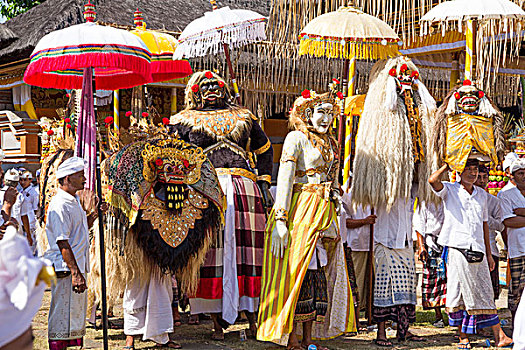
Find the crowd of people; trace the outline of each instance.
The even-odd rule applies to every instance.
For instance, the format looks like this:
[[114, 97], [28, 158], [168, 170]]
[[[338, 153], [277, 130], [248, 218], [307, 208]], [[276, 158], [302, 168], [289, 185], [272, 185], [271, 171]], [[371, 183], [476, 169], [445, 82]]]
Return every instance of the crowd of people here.
[[[109, 305], [122, 301], [126, 350], [133, 350], [138, 337], [168, 348], [182, 348], [169, 337], [180, 322], [178, 301], [189, 291], [184, 305], [192, 310], [190, 322], [198, 325], [200, 316], [208, 313], [213, 321], [212, 339], [224, 341], [224, 331], [244, 313], [249, 324], [246, 336], [297, 350], [310, 348], [327, 349], [318, 341], [360, 331], [360, 312], [371, 304], [371, 320], [377, 324], [376, 346], [392, 347], [395, 341], [387, 336], [389, 322], [395, 324], [397, 342], [425, 342], [409, 326], [416, 321], [417, 289], [416, 258], [422, 262], [422, 308], [435, 311], [435, 328], [447, 325], [442, 310], [446, 309], [449, 326], [457, 327], [460, 349], [471, 349], [470, 337], [490, 326], [496, 348], [524, 348], [522, 297], [525, 279], [525, 160], [509, 152], [502, 166], [511, 181], [495, 196], [487, 192], [488, 162], [465, 154], [461, 162], [444, 164], [432, 174], [423, 172], [425, 150], [417, 132], [401, 160], [410, 166], [406, 169], [393, 161], [380, 168], [360, 149], [355, 159], [353, 184], [352, 174], [341, 174], [337, 142], [331, 133], [334, 117], [339, 114], [337, 79], [324, 95], [305, 89], [290, 110], [290, 132], [284, 140], [276, 186], [270, 192], [273, 148], [269, 139], [249, 110], [235, 104], [225, 81], [214, 72], [195, 72], [186, 89], [187, 109], [172, 117], [160, 136], [121, 150], [110, 158], [111, 168], [104, 167], [107, 193], [99, 207], [105, 218], [99, 218], [94, 200], [89, 209], [79, 196], [86, 186], [86, 161], [70, 154], [45, 171], [53, 176], [53, 196], [39, 208], [38, 188], [31, 185], [33, 174], [26, 170], [9, 169], [3, 177], [0, 253], [0, 316], [19, 319], [7, 328], [0, 327], [0, 349], [31, 349], [31, 320], [41, 303], [45, 282], [51, 285], [51, 302], [48, 314], [48, 343], [51, 350], [83, 345], [87, 317], [94, 324], [98, 302], [97, 280], [87, 277], [98, 273], [95, 220], [105, 225], [108, 260], [116, 259], [106, 266], [109, 283], [117, 293], [108, 293]], [[398, 104], [419, 103], [422, 111], [436, 105], [419, 81], [415, 65], [401, 57], [381, 66], [383, 80], [392, 79], [405, 85], [392, 85]], [[514, 337], [503, 332], [495, 303], [500, 293], [499, 270], [500, 248], [495, 242], [500, 235], [507, 249], [510, 267], [509, 306], [513, 319]], [[364, 173], [395, 171], [396, 181], [379, 190], [366, 187], [372, 182]], [[380, 133], [365, 123], [356, 143], [362, 145], [367, 132]], [[402, 122], [415, 108], [399, 108]], [[447, 181], [453, 167], [458, 170], [456, 181]], [[415, 123], [411, 130], [399, 124], [408, 134], [419, 127]], [[349, 179], [342, 188], [338, 182], [347, 175]]]

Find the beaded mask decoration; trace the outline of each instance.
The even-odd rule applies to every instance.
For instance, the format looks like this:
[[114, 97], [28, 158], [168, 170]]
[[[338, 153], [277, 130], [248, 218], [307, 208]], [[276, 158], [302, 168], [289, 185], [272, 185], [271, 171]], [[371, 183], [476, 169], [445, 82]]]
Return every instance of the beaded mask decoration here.
[[201, 148], [194, 148], [180, 139], [165, 139], [156, 144], [147, 144], [142, 152], [144, 163], [143, 174], [146, 181], [151, 182], [156, 181], [165, 187], [165, 199], [166, 209], [171, 210], [178, 210], [182, 208], [186, 195], [186, 191], [187, 185], [195, 184], [201, 178], [201, 168], [206, 158]]

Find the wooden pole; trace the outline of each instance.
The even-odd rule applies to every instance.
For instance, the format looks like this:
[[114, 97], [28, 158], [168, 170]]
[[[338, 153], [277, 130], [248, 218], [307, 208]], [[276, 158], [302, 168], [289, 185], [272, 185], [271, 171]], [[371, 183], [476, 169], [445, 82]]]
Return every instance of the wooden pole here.
[[235, 99], [236, 99], [238, 104], [240, 105], [241, 103], [239, 88], [236, 81], [236, 77], [233, 68], [231, 61], [230, 54], [229, 46], [227, 43], [223, 42], [223, 46], [229, 71], [231, 83], [234, 90], [235, 95]]
[[[98, 214], [99, 232], [100, 264], [101, 288], [102, 317], [103, 335], [103, 344], [104, 350], [109, 350], [108, 341], [108, 327], [106, 282], [105, 259], [104, 225], [103, 220], [104, 220], [103, 213], [101, 208], [103, 199], [102, 195], [101, 176], [101, 172], [100, 167], [101, 161], [100, 140], [97, 140], [96, 145], [97, 163], [95, 171], [96, 173], [96, 182], [98, 201]], [[93, 68], [92, 81], [92, 87], [94, 99], [94, 108], [95, 128], [96, 128], [97, 121], [96, 85], [95, 73]]]
[[[343, 166], [343, 188], [349, 189], [349, 183], [350, 179], [349, 175], [351, 166], [351, 155], [352, 137], [353, 139], [352, 130], [352, 115], [350, 115], [346, 118], [345, 129], [344, 149]], [[347, 97], [353, 96], [355, 95], [356, 67], [356, 58], [352, 57], [349, 61], [348, 76], [348, 86], [347, 93], [343, 101], [343, 113], [345, 108], [346, 104]]]
[[114, 120], [114, 129], [117, 133], [119, 131], [120, 121], [119, 115], [120, 107], [119, 94], [119, 90], [114, 90], [113, 93], [113, 98], [114, 106], [113, 104]]
[[[341, 109], [339, 118], [338, 135], [338, 154], [341, 158], [342, 149], [342, 145], [344, 137], [345, 129], [345, 124], [344, 103], [342, 109]], [[344, 62], [342, 80], [342, 86], [344, 98], [344, 102], [348, 94], [348, 76], [350, 63], [350, 59], [345, 59]]]
[[[372, 223], [370, 226], [369, 248], [369, 252], [367, 262], [367, 275], [368, 279], [367, 288], [368, 295], [367, 304], [367, 313], [368, 325], [371, 326], [372, 324], [372, 317], [373, 299], [374, 277], [374, 257], [373, 253], [374, 239], [374, 227]], [[371, 215], [374, 215], [374, 208], [371, 208]]]

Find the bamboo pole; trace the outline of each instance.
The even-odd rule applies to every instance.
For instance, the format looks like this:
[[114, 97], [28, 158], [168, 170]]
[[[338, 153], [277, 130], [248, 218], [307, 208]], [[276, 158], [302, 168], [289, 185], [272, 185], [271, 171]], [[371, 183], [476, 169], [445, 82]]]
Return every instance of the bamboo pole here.
[[[349, 189], [349, 176], [351, 169], [351, 148], [353, 135], [352, 134], [352, 116], [347, 116], [345, 126], [345, 131], [344, 156], [343, 160], [344, 164], [343, 169], [343, 188]], [[343, 100], [343, 113], [346, 106], [347, 97], [354, 96], [355, 92], [356, 80], [356, 58], [352, 57], [349, 61], [348, 74], [348, 89], [345, 97]]]
[[[95, 171], [97, 196], [98, 196], [98, 203], [97, 208], [98, 214], [100, 261], [101, 296], [102, 310], [103, 343], [104, 350], [109, 350], [108, 339], [108, 325], [107, 304], [106, 281], [105, 247], [104, 236], [104, 221], [102, 209], [102, 200], [101, 171], [100, 167], [101, 161], [100, 140], [97, 140], [96, 145], [97, 163]], [[97, 123], [96, 83], [94, 67], [93, 69], [92, 78], [92, 86], [94, 101], [93, 100], [94, 106], [95, 128]]]
[[[374, 257], [373, 253], [374, 243], [374, 227], [372, 223], [370, 226], [369, 248], [369, 252], [367, 262], [367, 281], [368, 279], [367, 288], [368, 295], [367, 304], [367, 315], [368, 325], [371, 326], [373, 322], [372, 317], [373, 300], [374, 276]], [[371, 208], [371, 215], [374, 215], [374, 208]]]

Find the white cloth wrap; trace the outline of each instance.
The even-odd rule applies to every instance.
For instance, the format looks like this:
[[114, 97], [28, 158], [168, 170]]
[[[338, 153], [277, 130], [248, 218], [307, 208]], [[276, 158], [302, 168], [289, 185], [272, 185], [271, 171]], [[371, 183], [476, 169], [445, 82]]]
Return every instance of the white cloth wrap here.
[[[80, 293], [73, 292], [72, 287], [72, 275], [63, 278], [59, 278], [56, 285], [51, 288], [52, 296], [48, 320], [48, 336], [49, 340], [69, 340], [82, 338], [85, 334], [85, 329], [87, 305], [87, 291]], [[83, 276], [85, 277], [87, 281], [87, 276]]]
[[124, 333], [127, 335], [143, 335], [143, 341], [150, 340], [160, 344], [166, 344], [169, 340], [168, 334], [173, 332], [173, 319], [171, 305], [173, 295], [171, 277], [163, 274], [160, 278], [152, 277], [149, 282], [142, 285], [137, 281], [126, 287], [123, 300], [124, 318]]

